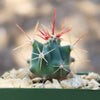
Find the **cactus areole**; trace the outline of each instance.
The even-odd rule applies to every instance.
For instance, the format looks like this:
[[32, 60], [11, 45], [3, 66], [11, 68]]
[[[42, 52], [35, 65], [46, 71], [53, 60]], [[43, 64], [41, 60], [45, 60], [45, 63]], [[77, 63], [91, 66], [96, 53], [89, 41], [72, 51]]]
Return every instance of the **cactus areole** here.
[[[70, 57], [70, 53], [72, 49], [72, 46], [69, 45], [63, 46], [60, 45], [61, 40], [60, 37], [64, 34], [70, 31], [71, 29], [71, 27], [67, 27], [67, 28], [63, 30], [63, 29], [61, 31], [59, 34], [55, 35], [54, 31], [55, 27], [55, 16], [56, 18], [55, 11], [57, 9], [54, 9], [53, 25], [52, 32], [50, 33], [46, 30], [43, 29], [43, 30], [38, 29], [38, 30], [41, 34], [42, 35], [37, 35], [40, 37], [45, 40], [47, 41], [45, 42], [47, 43], [43, 44], [35, 40], [34, 41], [32, 47], [33, 45], [32, 55], [30, 63], [30, 71], [36, 75], [41, 76], [39, 77], [52, 78], [57, 78], [64, 77], [70, 73], [70, 69], [69, 67], [72, 61], [73, 63], [74, 59]], [[63, 23], [62, 25], [62, 29], [63, 27]]]

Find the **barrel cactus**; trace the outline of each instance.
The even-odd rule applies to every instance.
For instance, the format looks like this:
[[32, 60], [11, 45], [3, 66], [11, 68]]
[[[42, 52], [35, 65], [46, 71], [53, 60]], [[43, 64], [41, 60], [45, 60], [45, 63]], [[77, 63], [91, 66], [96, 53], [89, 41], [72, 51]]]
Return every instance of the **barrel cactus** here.
[[[30, 71], [34, 74], [43, 78], [61, 78], [65, 77], [71, 72], [70, 68], [70, 64], [76, 60], [70, 56], [71, 50], [72, 52], [73, 47], [85, 34], [82, 35], [75, 43], [71, 45], [61, 46], [61, 36], [66, 33], [70, 31], [71, 31], [72, 27], [70, 27], [70, 26], [64, 29], [63, 30], [64, 22], [63, 23], [61, 27], [61, 31], [57, 34], [55, 34], [55, 26], [56, 12], [55, 14], [56, 10], [55, 8], [54, 10], [53, 23], [51, 33], [49, 32], [47, 28], [45, 29], [39, 29], [38, 27], [38, 31], [42, 34], [41, 35], [39, 34], [37, 35], [46, 41], [44, 44], [39, 42], [36, 40], [31, 39], [24, 31], [24, 33], [27, 37], [31, 43], [32, 45], [32, 55], [30, 61], [27, 62], [30, 64]], [[23, 31], [18, 25], [16, 26], [18, 27]]]

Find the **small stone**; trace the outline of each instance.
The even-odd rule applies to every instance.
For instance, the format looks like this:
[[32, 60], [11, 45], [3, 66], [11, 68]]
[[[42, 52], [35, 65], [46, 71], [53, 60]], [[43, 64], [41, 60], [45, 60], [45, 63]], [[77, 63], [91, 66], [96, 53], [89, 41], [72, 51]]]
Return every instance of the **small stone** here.
[[52, 84], [49, 80], [47, 80], [44, 85], [45, 88], [54, 88]]
[[5, 72], [1, 77], [4, 79], [9, 79], [10, 77], [9, 78], [10, 73], [9, 72]]
[[37, 77], [31, 80], [34, 82], [39, 82], [43, 79], [41, 77]]
[[84, 87], [88, 85], [88, 80], [84, 79], [82, 79], [82, 84]]
[[66, 80], [61, 81], [61, 86], [64, 88], [79, 88], [83, 86], [82, 81], [80, 77], [81, 76], [76, 76], [78, 75], [74, 76], [73, 78]]
[[61, 83], [62, 88], [73, 88], [71, 84], [70, 80], [62, 80]]
[[53, 79], [53, 86], [56, 88], [61, 88], [61, 86], [57, 79]]
[[43, 88], [44, 87], [43, 83], [36, 83], [32, 85], [32, 88]]
[[80, 77], [81, 76], [77, 76], [77, 74], [75, 77], [71, 79], [71, 84], [73, 88], [77, 88], [82, 87], [82, 81]]
[[89, 74], [86, 78], [89, 80], [93, 79], [97, 80], [98, 78], [99, 77], [100, 77], [97, 73], [92, 72], [90, 73]]
[[46, 84], [50, 84], [52, 83], [48, 80], [44, 83]]
[[51, 83], [51, 82], [47, 80], [45, 83], [44, 87], [47, 88], [61, 88], [61, 86], [59, 82], [57, 81], [59, 80], [53, 79], [53, 83]]
[[97, 88], [95, 89], [99, 88], [100, 84], [95, 80], [93, 79], [90, 81], [88, 81], [88, 85], [84, 88], [89, 89], [94, 89]]
[[92, 90], [96, 90], [100, 89], [100, 87], [95, 87], [97, 88], [93, 88]]
[[55, 88], [52, 84], [52, 83], [48, 84], [45, 84], [44, 87], [47, 88]]
[[86, 79], [87, 75], [83, 75], [82, 74], [81, 79]]
[[93, 84], [94, 86], [95, 88], [95, 86], [99, 87], [100, 85], [96, 80], [92, 79], [89, 83], [89, 84]]

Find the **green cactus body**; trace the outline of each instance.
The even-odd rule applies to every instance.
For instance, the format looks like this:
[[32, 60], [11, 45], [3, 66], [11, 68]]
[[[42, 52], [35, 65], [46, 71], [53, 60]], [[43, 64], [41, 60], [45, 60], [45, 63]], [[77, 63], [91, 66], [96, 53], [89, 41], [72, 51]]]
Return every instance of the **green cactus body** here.
[[[49, 78], [56, 77], [63, 77], [67, 75], [70, 71], [69, 66], [71, 62], [70, 58], [70, 54], [71, 50], [70, 46], [63, 46], [63, 47], [59, 45], [58, 44], [56, 40], [52, 40], [54, 41], [50, 41], [44, 44], [42, 44], [36, 41], [34, 41], [33, 46], [33, 52], [30, 65], [31, 65], [31, 70], [30, 68], [31, 72], [32, 72], [37, 75], [43, 77]], [[42, 53], [43, 51], [44, 57], [47, 61], [47, 62], [43, 59], [41, 58], [34, 59], [37, 57], [39, 57], [40, 54], [37, 48], [38, 45], [38, 49], [39, 48]], [[41, 59], [42, 59], [42, 63], [41, 64]], [[36, 53], [39, 55], [34, 54]], [[52, 52], [49, 52], [50, 51]]]

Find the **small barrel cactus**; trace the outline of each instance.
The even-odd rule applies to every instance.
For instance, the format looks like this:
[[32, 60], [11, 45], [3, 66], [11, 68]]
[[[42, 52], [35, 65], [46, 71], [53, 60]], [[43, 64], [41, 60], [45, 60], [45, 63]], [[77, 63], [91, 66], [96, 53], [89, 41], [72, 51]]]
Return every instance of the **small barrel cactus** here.
[[[66, 33], [70, 31], [71, 31], [72, 27], [70, 27], [70, 26], [63, 30], [64, 22], [63, 23], [61, 28], [61, 32], [57, 34], [56, 35], [54, 31], [55, 27], [55, 19], [56, 15], [55, 13], [56, 9], [54, 9], [54, 13], [52, 29], [51, 33], [48, 32], [47, 27], [45, 31], [44, 27], [42, 30], [40, 29], [37, 30], [42, 34], [40, 36], [38, 33], [38, 36], [47, 41], [43, 44], [39, 42], [36, 40], [31, 39], [24, 31], [24, 33], [31, 42], [32, 44], [32, 54], [31, 59], [32, 60], [28, 61], [30, 65], [30, 71], [36, 75], [47, 79], [48, 78], [62, 78], [66, 76], [71, 72], [70, 67], [71, 62], [73, 62], [76, 60], [70, 56], [71, 50], [73, 49], [73, 45], [74, 45], [86, 34], [84, 34], [72, 45], [61, 46], [61, 36]], [[18, 25], [16, 26], [18, 27], [23, 31]]]

